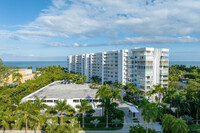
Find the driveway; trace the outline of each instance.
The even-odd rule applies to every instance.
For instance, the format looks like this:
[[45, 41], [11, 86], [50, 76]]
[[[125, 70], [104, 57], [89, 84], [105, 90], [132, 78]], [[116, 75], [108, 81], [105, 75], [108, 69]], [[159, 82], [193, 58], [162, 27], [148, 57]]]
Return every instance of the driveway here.
[[129, 129], [129, 127], [134, 125], [133, 121], [130, 114], [129, 115], [129, 111], [128, 107], [131, 106], [132, 106], [132, 104], [125, 102], [120, 102], [116, 101], [120, 104], [119, 105], [118, 109], [122, 110], [122, 112], [123, 110], [125, 114], [124, 119], [124, 125], [122, 129], [114, 131], [79, 131], [79, 133], [128, 133]]

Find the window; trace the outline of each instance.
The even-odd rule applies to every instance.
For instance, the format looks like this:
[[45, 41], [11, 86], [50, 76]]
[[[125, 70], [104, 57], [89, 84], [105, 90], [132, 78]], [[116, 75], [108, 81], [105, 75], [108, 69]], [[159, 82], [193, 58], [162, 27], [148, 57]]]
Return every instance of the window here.
[[46, 100], [47, 103], [52, 103], [54, 101], [52, 100]]
[[74, 103], [79, 103], [79, 100], [73, 100]]
[[99, 102], [99, 100], [92, 100], [95, 102]]

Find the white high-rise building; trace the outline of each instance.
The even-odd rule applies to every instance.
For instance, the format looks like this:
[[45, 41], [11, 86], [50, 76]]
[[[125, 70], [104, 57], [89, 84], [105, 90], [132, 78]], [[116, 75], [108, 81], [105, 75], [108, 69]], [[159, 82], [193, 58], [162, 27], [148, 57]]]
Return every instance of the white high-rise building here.
[[80, 73], [85, 76], [86, 76], [87, 80], [85, 81], [89, 82], [89, 79], [93, 76], [97, 76], [102, 79], [102, 83], [105, 81], [119, 82], [124, 84], [131, 83], [135, 84], [137, 88], [147, 92], [152, 86], [160, 83], [164, 87], [168, 87], [168, 78], [169, 56], [169, 49], [149, 48], [134, 48], [132, 49], [127, 49], [105, 52], [87, 54], [68, 56], [68, 66], [69, 72]]

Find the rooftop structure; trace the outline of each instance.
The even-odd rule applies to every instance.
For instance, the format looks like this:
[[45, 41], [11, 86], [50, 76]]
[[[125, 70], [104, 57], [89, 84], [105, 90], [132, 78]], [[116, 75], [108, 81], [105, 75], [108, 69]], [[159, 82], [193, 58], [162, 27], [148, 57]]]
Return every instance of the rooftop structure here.
[[55, 102], [58, 100], [67, 100], [67, 104], [68, 104], [75, 108], [76, 105], [80, 104], [80, 99], [90, 100], [89, 101], [93, 108], [97, 108], [97, 104], [99, 104], [99, 100], [95, 98], [97, 90], [98, 89], [91, 89], [90, 84], [85, 84], [81, 85], [77, 84], [66, 84], [61, 81], [56, 81], [42, 88], [35, 92], [34, 92], [27, 96], [22, 99], [22, 102], [29, 101], [34, 102], [35, 98], [35, 96], [39, 97], [40, 99], [44, 97], [46, 97], [45, 100], [45, 104], [49, 105], [50, 106], [55, 106], [56, 104]]
[[72, 99], [77, 98], [81, 99], [86, 98], [93, 98], [94, 100], [96, 93], [97, 89], [92, 89], [90, 88], [90, 84], [82, 84], [84, 85], [76, 84], [61, 84], [61, 82], [55, 82], [55, 83], [46, 87], [43, 90], [39, 91], [33, 95], [30, 95], [29, 98], [34, 98], [34, 96], [39, 96], [37, 97], [42, 98], [46, 96], [46, 98], [63, 99]]

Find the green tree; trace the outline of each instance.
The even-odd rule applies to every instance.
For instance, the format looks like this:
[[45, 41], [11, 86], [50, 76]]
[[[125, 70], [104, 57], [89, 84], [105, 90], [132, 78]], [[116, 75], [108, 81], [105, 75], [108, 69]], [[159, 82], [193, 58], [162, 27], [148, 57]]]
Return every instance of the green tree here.
[[148, 133], [148, 126], [150, 122], [151, 118], [155, 118], [153, 117], [152, 116], [154, 110], [153, 109], [155, 108], [152, 108], [152, 104], [151, 103], [147, 103], [146, 106], [143, 106], [142, 111], [143, 120], [147, 122], [146, 131], [146, 133]]
[[186, 93], [187, 92], [186, 96], [188, 101], [191, 101], [189, 102], [193, 105], [192, 106], [196, 111], [196, 123], [198, 126], [198, 119], [199, 115], [198, 117], [200, 105], [200, 85], [199, 83], [190, 81], [186, 88], [185, 89]]
[[51, 116], [52, 118], [52, 116], [57, 114], [58, 113], [54, 107], [49, 106], [49, 108], [48, 106], [46, 112], [45, 110], [45, 114], [47, 117]]
[[114, 88], [115, 87], [119, 89], [122, 89], [123, 88], [123, 84], [121, 83], [115, 82], [114, 84]]
[[90, 79], [91, 82], [92, 80], [92, 83], [100, 84], [98, 83], [101, 82], [101, 78], [97, 76], [92, 76]]
[[10, 115], [10, 111], [6, 110], [3, 110], [1, 107], [0, 110], [0, 124], [2, 127], [4, 131], [3, 131], [4, 133], [6, 128], [7, 129], [10, 127], [9, 122]]
[[172, 133], [187, 133], [187, 129], [188, 127], [185, 121], [185, 120], [178, 118], [177, 119], [173, 119], [171, 127], [172, 131]]
[[32, 103], [28, 101], [27, 102], [21, 103], [18, 107], [16, 113], [18, 118], [17, 123], [18, 127], [21, 127], [24, 122], [25, 124], [25, 133], [27, 133], [28, 125], [29, 124], [32, 122], [35, 122], [35, 124], [39, 121], [41, 120], [36, 116], [40, 115], [40, 112], [36, 109], [34, 107]]
[[60, 100], [56, 101], [55, 109], [56, 109], [61, 113], [60, 118], [61, 116], [61, 121], [60, 122], [62, 126], [63, 124], [63, 112], [71, 110], [74, 110], [72, 109], [74, 108], [69, 105], [67, 105], [67, 101], [65, 100], [61, 101], [63, 100]]
[[3, 62], [1, 58], [0, 59], [0, 66], [4, 65], [3, 64]]
[[92, 107], [91, 105], [88, 105], [90, 101], [86, 100], [82, 100], [81, 98], [80, 102], [81, 104], [80, 105], [76, 105], [76, 109], [77, 108], [80, 110], [78, 111], [82, 113], [82, 128], [86, 127], [84, 125], [84, 117], [85, 111], [88, 111], [93, 108]]
[[47, 127], [45, 128], [45, 132], [50, 133], [55, 133], [57, 126], [56, 125], [56, 121], [51, 119], [48, 119], [46, 123], [47, 123]]
[[19, 106], [21, 102], [21, 98], [22, 99], [20, 95], [17, 96], [16, 96], [12, 99], [12, 103], [16, 106]]
[[12, 75], [12, 79], [14, 83], [18, 84], [21, 83], [21, 80], [23, 76], [21, 76], [23, 75], [17, 72], [14, 72]]
[[32, 66], [28, 66], [27, 69], [32, 69]]
[[177, 119], [173, 116], [168, 114], [165, 114], [162, 119], [162, 127], [164, 131], [170, 133], [172, 130], [172, 123], [174, 119]]
[[188, 127], [185, 121], [185, 120], [179, 118], [175, 118], [174, 116], [167, 114], [166, 113], [163, 117], [162, 122], [162, 127], [165, 132], [172, 133], [187, 133], [187, 127]]
[[114, 100], [120, 99], [118, 100], [123, 101], [123, 99], [121, 95], [122, 90], [116, 89], [118, 88], [113, 88], [111, 91], [111, 98], [112, 102]]
[[105, 98], [101, 100], [101, 105], [100, 103], [99, 107], [103, 107], [105, 109], [106, 119], [106, 128], [108, 128], [108, 123], [109, 119], [108, 121], [109, 117], [109, 112], [114, 112], [115, 108], [119, 105], [117, 103], [113, 102], [112, 103], [110, 97], [105, 97]]
[[12, 69], [11, 71], [10, 67], [3, 65], [3, 63], [1, 59], [0, 60], [0, 83], [6, 83], [6, 82], [9, 78], [9, 77], [12, 72]]
[[83, 78], [84, 82], [86, 80], [86, 76], [83, 76], [82, 80]]
[[180, 95], [176, 95], [174, 99], [173, 98], [171, 107], [175, 107], [176, 108], [177, 118], [179, 117], [179, 114], [181, 110], [187, 112], [191, 111], [188, 109], [190, 109], [190, 105], [189, 104], [186, 100], [186, 97], [184, 95], [178, 94]]
[[34, 96], [35, 98], [34, 105], [37, 110], [45, 110], [43, 109], [48, 108], [48, 104], [47, 106], [44, 102], [46, 97], [41, 98], [41, 100], [38, 96]]
[[162, 97], [166, 89], [167, 88], [164, 88], [160, 85], [162, 84], [157, 84], [159, 85], [153, 85], [153, 88], [151, 88], [150, 95], [151, 97], [151, 95], [155, 95], [156, 94], [155, 98], [157, 99], [159, 105], [159, 107], [162, 100]]

